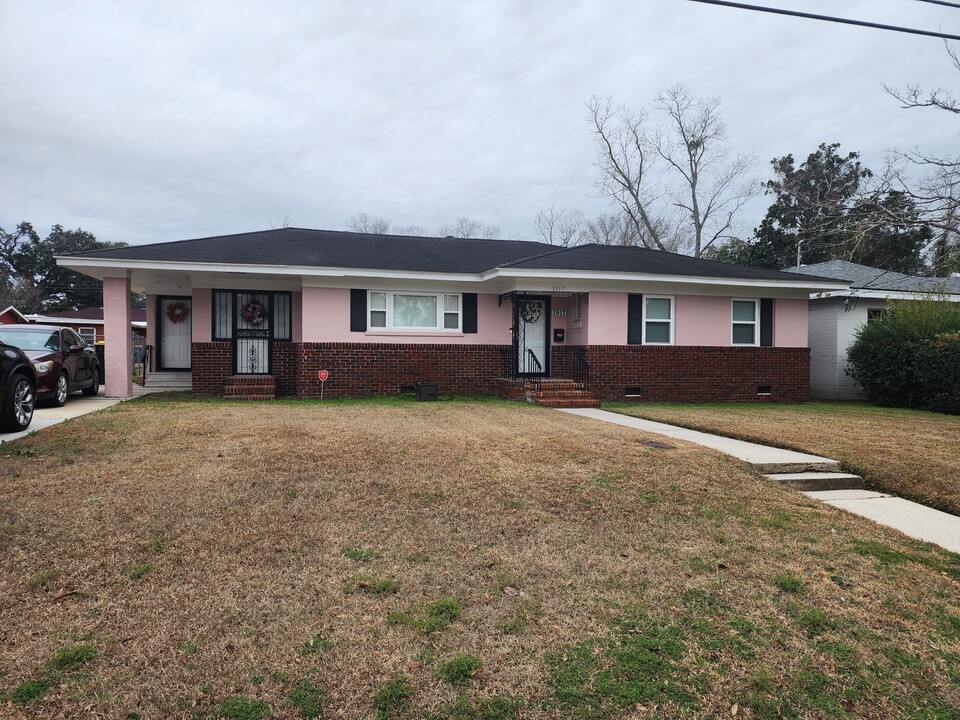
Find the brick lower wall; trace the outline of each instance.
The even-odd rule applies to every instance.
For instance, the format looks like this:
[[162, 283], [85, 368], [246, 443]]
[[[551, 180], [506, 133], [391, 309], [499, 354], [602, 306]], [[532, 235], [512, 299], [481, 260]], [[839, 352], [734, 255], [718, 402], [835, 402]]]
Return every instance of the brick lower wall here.
[[509, 373], [511, 367], [512, 347], [508, 345], [469, 345], [305, 343], [300, 346], [300, 365], [297, 392], [298, 397], [319, 397], [320, 391], [319, 370], [326, 369], [330, 374], [324, 388], [324, 397], [354, 397], [397, 394], [401, 388], [422, 381], [437, 383], [440, 394], [495, 394], [495, 380]]
[[[591, 388], [602, 400], [618, 400], [693, 402], [802, 402], [809, 399], [809, 348], [755, 347], [632, 346], [589, 346], [576, 348], [584, 353], [590, 366]], [[625, 398], [627, 388], [636, 391], [636, 397]], [[769, 388], [769, 394], [758, 394], [758, 388]]]
[[199, 394], [222, 395], [229, 379], [233, 374], [232, 342], [209, 342], [207, 343], [192, 343], [191, 352], [192, 391]]
[[[809, 399], [809, 350], [805, 348], [743, 347], [621, 346], [580, 346], [590, 365], [591, 388], [601, 400], [620, 400], [694, 402], [801, 402]], [[497, 394], [496, 378], [511, 377], [513, 351], [510, 345], [465, 345], [314, 343], [274, 343], [273, 368], [277, 396], [318, 397], [321, 391], [317, 371], [324, 369], [330, 373], [324, 388], [324, 397], [356, 397], [397, 394], [401, 388], [423, 381], [436, 383], [441, 394]], [[233, 373], [231, 342], [193, 343], [193, 392], [220, 396]], [[565, 377], [572, 346], [555, 346], [551, 351], [551, 376]], [[760, 387], [769, 387], [770, 395], [758, 395]], [[626, 389], [636, 390], [636, 397], [625, 398]]]

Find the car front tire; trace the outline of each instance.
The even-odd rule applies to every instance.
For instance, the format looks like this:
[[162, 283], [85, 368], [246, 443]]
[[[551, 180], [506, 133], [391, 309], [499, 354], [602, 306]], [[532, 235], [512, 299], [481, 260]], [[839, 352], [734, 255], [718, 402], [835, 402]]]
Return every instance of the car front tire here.
[[3, 398], [3, 404], [0, 410], [0, 430], [7, 432], [18, 432], [27, 429], [32, 420], [36, 398], [35, 389], [26, 376], [16, 372], [11, 378]]
[[69, 379], [67, 374], [64, 370], [58, 377], [54, 397], [52, 401], [53, 406], [57, 407], [61, 407], [65, 405], [69, 394]]

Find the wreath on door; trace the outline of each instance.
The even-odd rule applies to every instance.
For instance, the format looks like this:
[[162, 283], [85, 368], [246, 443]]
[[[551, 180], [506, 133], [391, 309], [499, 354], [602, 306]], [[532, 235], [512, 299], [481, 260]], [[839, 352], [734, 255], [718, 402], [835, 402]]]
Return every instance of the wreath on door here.
[[520, 316], [523, 322], [530, 324], [536, 323], [540, 318], [542, 314], [544, 305], [542, 301], [522, 301], [520, 305]]
[[189, 314], [189, 307], [183, 302], [178, 301], [167, 304], [165, 311], [166, 316], [169, 321], [174, 324], [177, 324], [186, 319]]
[[244, 321], [254, 326], [260, 326], [265, 320], [266, 311], [263, 304], [257, 301], [251, 301], [242, 308], [241, 314]]

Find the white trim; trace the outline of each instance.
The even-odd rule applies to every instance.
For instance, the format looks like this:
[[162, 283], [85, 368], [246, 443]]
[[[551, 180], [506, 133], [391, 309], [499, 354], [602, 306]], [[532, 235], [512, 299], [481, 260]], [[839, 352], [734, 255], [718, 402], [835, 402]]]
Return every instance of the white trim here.
[[[925, 299], [924, 295], [940, 298], [939, 293], [918, 291], [914, 292], [901, 291], [865, 290], [851, 289], [846, 291], [835, 291], [812, 293], [810, 299], [844, 298], [849, 297], [853, 299], [857, 298], [866, 299], [889, 299], [902, 300]], [[953, 302], [960, 302], [960, 294], [952, 293], [943, 294], [943, 299]]]
[[[406, 335], [417, 334], [435, 334], [446, 336], [457, 334], [462, 334], [462, 322], [463, 306], [461, 293], [447, 292], [432, 292], [411, 290], [401, 291], [370, 289], [367, 293], [367, 326], [368, 332]], [[394, 324], [394, 298], [399, 296], [432, 297], [436, 299], [437, 307], [435, 320], [436, 324], [430, 327], [404, 326]], [[445, 301], [448, 296], [457, 298], [457, 326], [453, 328], [445, 328], [446, 315], [455, 313], [445, 310]], [[373, 308], [370, 297], [374, 294], [385, 294], [386, 308]], [[374, 326], [371, 321], [373, 312], [386, 313], [385, 326]]]
[[500, 278], [524, 278], [576, 280], [592, 280], [644, 282], [691, 283], [724, 286], [807, 289], [811, 291], [849, 290], [849, 281], [804, 279], [790, 280], [756, 279], [601, 271], [557, 270], [548, 269], [528, 270], [513, 268], [493, 268], [482, 273], [454, 273], [304, 266], [294, 265], [268, 265], [127, 260], [87, 257], [55, 256], [59, 265], [73, 269], [86, 268], [178, 271], [188, 273], [214, 272], [287, 276], [296, 275], [319, 278], [342, 277], [425, 280], [434, 279], [455, 282], [477, 283]]
[[[759, 299], [753, 298], [731, 298], [731, 346], [752, 347], [759, 346], [760, 303]], [[754, 307], [754, 318], [752, 322], [734, 319], [734, 304], [738, 302], [752, 303]], [[738, 325], [749, 325], [753, 327], [753, 343], [736, 342], [734, 336], [734, 328]]]
[[[669, 295], [654, 295], [644, 294], [642, 297], [642, 345], [674, 345], [675, 339], [675, 296]], [[651, 299], [665, 299], [670, 301], [670, 316], [668, 320], [657, 318], [647, 319], [647, 301]], [[668, 323], [669, 327], [669, 342], [649, 342], [647, 339], [647, 322], [656, 323]]]

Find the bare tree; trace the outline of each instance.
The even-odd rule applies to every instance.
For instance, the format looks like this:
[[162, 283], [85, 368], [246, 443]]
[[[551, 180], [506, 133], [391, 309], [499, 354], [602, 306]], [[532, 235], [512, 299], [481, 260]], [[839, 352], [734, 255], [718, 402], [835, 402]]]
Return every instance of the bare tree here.
[[354, 232], [374, 234], [386, 234], [390, 232], [390, 223], [387, 219], [380, 216], [371, 215], [364, 212], [360, 212], [351, 216], [347, 227]]
[[567, 247], [582, 243], [586, 224], [583, 214], [580, 210], [563, 208], [557, 209], [554, 203], [546, 210], [542, 209], [538, 212], [534, 222], [536, 229], [543, 241], [549, 244]]
[[439, 229], [439, 235], [444, 236], [451, 236], [461, 238], [476, 238], [497, 239], [500, 235], [500, 227], [493, 225], [487, 225], [483, 221], [475, 220], [462, 216], [453, 223], [444, 225]]
[[424, 227], [419, 225], [408, 225], [406, 226], [393, 226], [391, 229], [391, 233], [397, 235], [411, 236], [424, 237], [428, 235], [428, 234]]
[[745, 203], [759, 192], [759, 185], [746, 176], [756, 161], [750, 156], [731, 157], [726, 127], [720, 115], [718, 98], [701, 99], [681, 84], [659, 93], [652, 108], [665, 116], [666, 125], [652, 127], [647, 110], [635, 113], [623, 106], [614, 106], [611, 99], [595, 96], [587, 104], [597, 149], [596, 164], [600, 171], [596, 186], [599, 193], [615, 202], [629, 220], [641, 244], [649, 248], [672, 251], [687, 251], [697, 257], [710, 247], [733, 236], [736, 216]]
[[[882, 178], [881, 186], [906, 194], [921, 210], [918, 221], [934, 229], [935, 236], [928, 253], [934, 274], [941, 274], [960, 270], [960, 154], [937, 156], [915, 149], [908, 151], [895, 151], [899, 162], [889, 164]], [[928, 91], [919, 85], [909, 85], [905, 91], [883, 84], [885, 91], [899, 102], [903, 109], [934, 109], [960, 116], [960, 102], [951, 90], [936, 88]], [[960, 55], [956, 49], [945, 43], [950, 60], [955, 69], [960, 71]], [[919, 177], [915, 180], [911, 171], [918, 173]]]
[[609, 214], [602, 214], [593, 219], [586, 222], [582, 235], [583, 243], [592, 243], [606, 245], [633, 246], [642, 244], [637, 233], [634, 225], [625, 213], [611, 213]]

